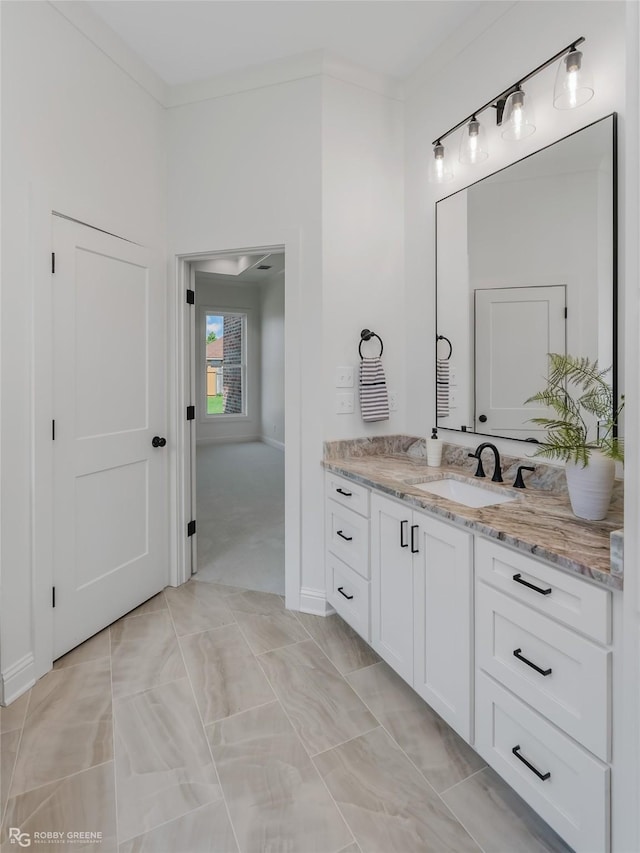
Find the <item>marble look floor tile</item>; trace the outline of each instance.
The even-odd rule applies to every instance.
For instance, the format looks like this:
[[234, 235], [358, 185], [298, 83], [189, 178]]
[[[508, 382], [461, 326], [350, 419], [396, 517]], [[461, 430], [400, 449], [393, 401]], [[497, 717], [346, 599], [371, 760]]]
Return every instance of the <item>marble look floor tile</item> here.
[[110, 656], [110, 649], [109, 628], [106, 629], [93, 636], [54, 662], [53, 667], [54, 670], [60, 669], [80, 663], [84, 663], [106, 657]]
[[111, 692], [111, 683], [109, 659], [102, 659], [50, 672], [37, 682], [32, 691], [15, 768], [10, 797], [113, 759]]
[[197, 573], [192, 579], [199, 582], [206, 583], [215, 589], [218, 593], [224, 597], [227, 597], [231, 595], [236, 595], [247, 591], [245, 587], [233, 586], [212, 580], [205, 574]]
[[128, 618], [167, 609], [168, 605], [163, 591], [162, 591], [146, 601], [126, 614], [123, 618]]
[[238, 849], [224, 802], [220, 801], [196, 810], [160, 826], [153, 830], [121, 844], [118, 849], [118, 853], [179, 853], [235, 853]]
[[441, 792], [486, 766], [480, 756], [385, 663], [380, 663], [346, 676], [348, 681], [392, 737], [407, 754], [436, 790]]
[[6, 707], [0, 707], [0, 733], [10, 732], [22, 728], [26, 715], [31, 691], [28, 691]]
[[218, 591], [213, 584], [192, 580], [177, 588], [167, 588], [165, 593], [178, 636], [180, 636], [212, 629], [233, 623], [234, 619], [227, 605], [225, 596]]
[[188, 680], [183, 679], [114, 701], [117, 801], [120, 842], [136, 837], [206, 804], [218, 802], [221, 797], [220, 788], [198, 712]]
[[7, 803], [10, 785], [17, 755], [21, 734], [21, 729], [11, 731], [0, 734], [0, 826], [2, 823], [2, 818]]
[[443, 794], [443, 799], [481, 846], [486, 853], [512, 853], [516, 850], [520, 853], [571, 853], [570, 849], [542, 819], [491, 769], [487, 768]]
[[262, 670], [237, 625], [234, 624], [209, 631], [183, 637], [180, 642], [191, 681], [204, 723], [206, 724], [274, 700], [275, 696]]
[[325, 617], [297, 612], [297, 617], [305, 628], [322, 649], [339, 671], [344, 674], [376, 663], [381, 659], [340, 616], [335, 614]]
[[4, 831], [2, 837], [4, 851], [21, 849], [6, 840], [9, 827], [19, 828], [23, 833], [48, 832], [102, 832], [102, 843], [97, 843], [33, 844], [34, 849], [48, 853], [70, 850], [79, 853], [116, 853], [116, 818], [113, 762], [109, 762], [13, 797], [8, 804]]
[[364, 853], [388, 853], [395, 850], [404, 853], [465, 853], [478, 852], [479, 848], [393, 741], [381, 727], [318, 756], [313, 759]]
[[275, 702], [216, 723], [207, 728], [208, 735], [242, 853], [261, 853], [265, 851], [288, 851], [292, 853], [333, 853], [341, 850], [353, 840], [350, 833], [280, 705]]
[[248, 591], [234, 596], [229, 596], [226, 600], [235, 618], [253, 651], [257, 654], [303, 640], [309, 636], [292, 612], [285, 609], [284, 601], [278, 595], [261, 592]]
[[356, 842], [354, 842], [341, 850], [339, 853], [361, 853], [361, 849]]
[[302, 740], [310, 754], [318, 753], [374, 728], [378, 723], [351, 687], [312, 640], [303, 642], [266, 653], [259, 657], [259, 661]]
[[111, 640], [113, 695], [117, 698], [144, 690], [157, 685], [173, 681], [186, 675], [178, 642], [168, 610], [161, 610], [130, 618], [124, 618], [111, 626]]

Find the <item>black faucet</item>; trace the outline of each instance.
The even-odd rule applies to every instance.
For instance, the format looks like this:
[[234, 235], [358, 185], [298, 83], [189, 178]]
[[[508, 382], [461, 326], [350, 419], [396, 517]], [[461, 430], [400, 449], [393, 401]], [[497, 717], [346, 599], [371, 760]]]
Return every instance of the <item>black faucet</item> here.
[[493, 451], [495, 460], [494, 471], [492, 479], [493, 482], [503, 482], [499, 452], [495, 445], [487, 442], [483, 442], [477, 447], [474, 453], [469, 453], [468, 456], [478, 460], [477, 468], [474, 476], [479, 477], [485, 477], [481, 456], [482, 452], [488, 448]]

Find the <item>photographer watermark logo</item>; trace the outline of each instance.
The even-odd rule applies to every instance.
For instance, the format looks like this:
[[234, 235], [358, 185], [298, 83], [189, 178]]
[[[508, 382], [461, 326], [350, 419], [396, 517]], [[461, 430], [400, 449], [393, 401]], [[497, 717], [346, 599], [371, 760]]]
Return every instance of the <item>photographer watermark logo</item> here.
[[25, 832], [21, 832], [19, 828], [11, 827], [9, 830], [9, 839], [11, 844], [17, 844], [22, 847], [31, 847], [31, 837], [29, 833]]

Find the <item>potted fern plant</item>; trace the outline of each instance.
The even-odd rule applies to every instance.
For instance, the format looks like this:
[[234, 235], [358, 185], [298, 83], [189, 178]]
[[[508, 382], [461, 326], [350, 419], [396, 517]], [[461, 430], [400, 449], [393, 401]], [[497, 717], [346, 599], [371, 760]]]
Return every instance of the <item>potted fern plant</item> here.
[[612, 368], [600, 370], [597, 360], [555, 353], [550, 353], [550, 368], [546, 388], [529, 398], [526, 403], [534, 402], [552, 409], [553, 417], [533, 417], [531, 421], [547, 428], [546, 438], [540, 443], [534, 455], [565, 461], [567, 482], [572, 509], [576, 516], [590, 520], [604, 519], [608, 511], [615, 474], [615, 461], [623, 461], [623, 446], [616, 433], [617, 420], [624, 406], [624, 397], [617, 406], [612, 388], [605, 378]]

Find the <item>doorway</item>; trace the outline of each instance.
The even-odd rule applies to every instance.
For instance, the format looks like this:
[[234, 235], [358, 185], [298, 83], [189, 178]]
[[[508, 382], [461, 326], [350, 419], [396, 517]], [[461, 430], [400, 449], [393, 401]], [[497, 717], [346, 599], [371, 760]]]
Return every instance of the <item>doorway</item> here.
[[286, 298], [284, 246], [264, 250], [244, 250], [199, 257], [188, 262], [188, 283], [193, 293], [187, 315], [190, 332], [186, 341], [189, 369], [186, 382], [196, 410], [187, 430], [189, 484], [184, 493], [188, 519], [196, 522], [186, 553], [186, 576], [232, 587], [284, 594], [286, 570], [285, 525], [285, 345], [286, 337], [285, 304]]

